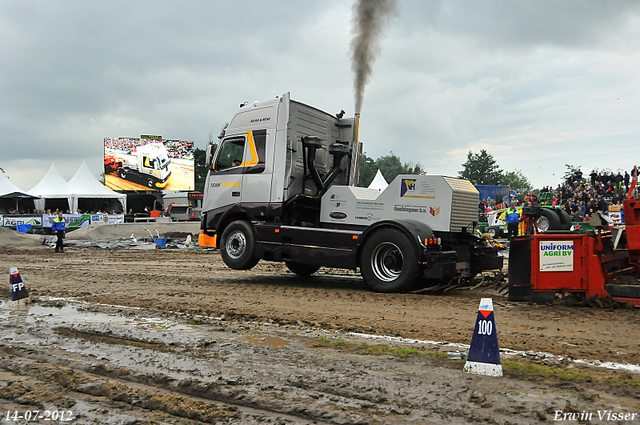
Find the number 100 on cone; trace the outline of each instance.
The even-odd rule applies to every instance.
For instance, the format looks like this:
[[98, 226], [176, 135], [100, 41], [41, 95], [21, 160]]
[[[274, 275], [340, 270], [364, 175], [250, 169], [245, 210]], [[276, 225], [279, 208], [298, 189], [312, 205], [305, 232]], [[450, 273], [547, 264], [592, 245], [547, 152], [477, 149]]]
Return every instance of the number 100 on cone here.
[[477, 374], [498, 377], [503, 376], [500, 358], [492, 300], [491, 298], [482, 298], [480, 304], [467, 360], [463, 371]]

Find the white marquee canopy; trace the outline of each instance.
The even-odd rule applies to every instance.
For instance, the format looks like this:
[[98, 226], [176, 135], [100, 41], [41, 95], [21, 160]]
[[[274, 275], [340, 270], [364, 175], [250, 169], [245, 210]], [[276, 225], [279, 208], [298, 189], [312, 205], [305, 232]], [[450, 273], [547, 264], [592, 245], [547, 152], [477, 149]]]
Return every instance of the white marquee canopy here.
[[95, 198], [99, 199], [104, 198], [118, 199], [122, 205], [124, 211], [126, 211], [126, 195], [118, 193], [107, 188], [99, 182], [89, 169], [84, 160], [80, 167], [73, 177], [68, 182], [60, 175], [54, 163], [40, 182], [28, 192], [32, 195], [42, 198], [35, 200], [36, 209], [44, 211], [45, 199], [67, 199], [70, 210], [75, 213], [78, 207], [78, 199], [83, 198]]

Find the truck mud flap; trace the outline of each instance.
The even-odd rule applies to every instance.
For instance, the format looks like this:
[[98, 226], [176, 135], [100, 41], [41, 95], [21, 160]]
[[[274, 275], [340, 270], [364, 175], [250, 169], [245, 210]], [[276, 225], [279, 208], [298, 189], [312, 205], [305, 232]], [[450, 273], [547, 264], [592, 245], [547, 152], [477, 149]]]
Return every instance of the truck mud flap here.
[[440, 251], [436, 252], [425, 252], [425, 261], [424, 278], [431, 280], [447, 280], [453, 278], [456, 274], [457, 253], [454, 251]]

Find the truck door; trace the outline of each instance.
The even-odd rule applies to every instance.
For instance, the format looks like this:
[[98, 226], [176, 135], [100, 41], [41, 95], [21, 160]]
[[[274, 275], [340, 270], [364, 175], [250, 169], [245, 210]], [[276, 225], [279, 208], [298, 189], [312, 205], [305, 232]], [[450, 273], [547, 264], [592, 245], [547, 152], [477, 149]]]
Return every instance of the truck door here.
[[246, 137], [243, 135], [224, 137], [218, 150], [216, 158], [211, 167], [209, 181], [209, 187], [206, 188], [207, 193], [206, 204], [202, 207], [208, 211], [235, 204], [241, 202], [242, 184], [243, 175], [246, 168], [243, 164], [245, 161]]

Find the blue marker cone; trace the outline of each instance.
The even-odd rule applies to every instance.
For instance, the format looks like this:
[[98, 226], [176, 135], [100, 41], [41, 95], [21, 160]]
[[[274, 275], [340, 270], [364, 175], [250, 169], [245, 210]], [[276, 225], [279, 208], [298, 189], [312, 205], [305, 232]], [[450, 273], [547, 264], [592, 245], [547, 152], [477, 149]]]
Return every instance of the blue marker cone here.
[[29, 302], [29, 296], [25, 285], [23, 281], [17, 268], [12, 266], [10, 269], [10, 306], [16, 306], [23, 305]]
[[503, 374], [500, 359], [492, 300], [491, 298], [483, 298], [481, 300], [467, 360], [463, 370], [467, 372], [482, 375], [501, 377]]

